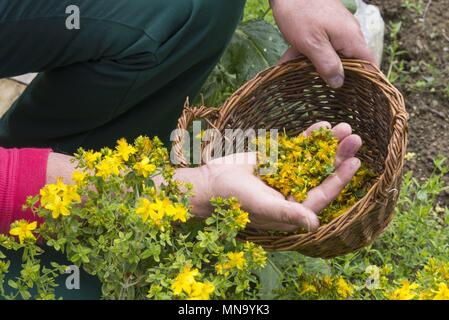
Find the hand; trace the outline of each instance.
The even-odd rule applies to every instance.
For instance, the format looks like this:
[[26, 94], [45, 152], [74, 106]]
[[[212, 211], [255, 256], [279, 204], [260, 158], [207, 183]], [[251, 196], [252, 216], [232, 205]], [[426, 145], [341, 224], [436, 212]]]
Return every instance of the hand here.
[[[202, 217], [208, 216], [212, 210], [209, 200], [213, 197], [236, 197], [241, 204], [243, 209], [250, 213], [251, 226], [258, 229], [286, 231], [294, 231], [300, 228], [304, 228], [308, 230], [316, 230], [319, 226], [318, 213], [332, 202], [350, 181], [360, 166], [360, 161], [354, 156], [362, 144], [361, 137], [352, 134], [352, 128], [348, 124], [342, 123], [332, 129], [334, 135], [339, 141], [335, 162], [336, 172], [325, 180], [322, 184], [309, 192], [308, 197], [303, 203], [299, 203], [285, 199], [282, 194], [268, 186], [254, 174], [256, 159], [255, 153], [241, 153], [214, 160], [204, 166], [198, 168], [178, 169], [174, 178], [179, 180], [193, 183], [195, 195], [191, 199], [193, 214]], [[321, 127], [332, 128], [328, 122], [319, 122], [306, 130], [306, 135]]]
[[340, 0], [270, 0], [274, 16], [282, 33], [291, 46], [283, 56], [280, 62], [288, 61], [302, 54], [310, 59], [323, 79], [333, 88], [340, 88], [344, 82], [344, 71], [339, 54], [348, 58], [356, 58], [376, 63], [374, 55], [367, 45], [358, 22], [354, 16], [346, 9]]

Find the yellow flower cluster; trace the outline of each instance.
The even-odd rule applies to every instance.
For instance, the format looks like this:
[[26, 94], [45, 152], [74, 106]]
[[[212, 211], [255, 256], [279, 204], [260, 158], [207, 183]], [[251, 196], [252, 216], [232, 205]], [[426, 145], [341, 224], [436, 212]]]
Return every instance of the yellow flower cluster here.
[[409, 279], [394, 280], [393, 269], [388, 264], [381, 267], [371, 265], [367, 267], [364, 274], [367, 278], [358, 275], [354, 273], [350, 279], [339, 276], [333, 277], [325, 275], [324, 276], [302, 274], [300, 281], [298, 286], [300, 290], [299, 294], [302, 298], [315, 299], [372, 299], [405, 300], [449, 300], [449, 262], [440, 261], [433, 258], [430, 258], [426, 265]]
[[193, 270], [190, 266], [186, 266], [177, 276], [173, 282], [171, 286], [174, 295], [179, 297], [184, 294], [190, 300], [209, 300], [211, 295], [215, 290], [215, 286], [210, 282], [200, 282], [195, 279], [201, 276], [199, 270], [195, 268]]
[[[319, 185], [334, 169], [333, 164], [335, 157], [338, 142], [333, 136], [330, 130], [322, 129], [313, 132], [308, 136], [301, 134], [294, 137], [290, 137], [284, 134], [279, 135], [277, 144], [278, 150], [278, 161], [275, 165], [276, 173], [265, 175], [261, 177], [266, 183], [280, 191], [284, 196], [288, 196], [292, 195], [296, 201], [301, 202], [305, 200], [309, 190]], [[260, 167], [264, 167], [271, 164], [260, 161]]]
[[86, 179], [87, 175], [87, 173], [77, 170], [75, 170], [72, 175], [72, 179], [78, 186], [82, 186], [84, 183]]
[[[131, 145], [123, 138], [117, 141], [117, 144], [114, 150], [106, 148], [100, 152], [91, 150], [82, 152], [80, 159], [87, 169], [95, 170], [95, 176], [100, 177], [105, 180], [112, 176], [119, 176], [121, 173], [126, 174], [131, 168], [138, 175], [147, 178], [156, 172], [158, 165], [166, 156], [165, 151], [158, 145], [155, 146], [153, 142], [147, 137], [140, 137], [136, 139], [136, 145]], [[77, 182], [81, 176], [77, 175], [73, 180]], [[155, 155], [154, 159], [147, 155], [151, 153]], [[158, 144], [161, 142], [155, 137], [155, 143]], [[129, 167], [126, 166], [132, 163]]]
[[70, 208], [73, 203], [80, 203], [81, 201], [80, 195], [78, 194], [76, 185], [67, 185], [63, 183], [62, 179], [57, 179], [56, 184], [49, 184], [42, 188], [40, 192], [41, 199], [40, 199], [42, 207], [52, 212], [52, 218], [57, 219], [60, 215], [64, 216], [68, 216], [70, 213]]
[[409, 300], [413, 299], [426, 300], [449, 300], [449, 290], [448, 286], [449, 282], [449, 263], [430, 258], [429, 260], [423, 269], [417, 272], [415, 281], [411, 283], [407, 280], [403, 280], [400, 287], [392, 291], [387, 297], [394, 300]]
[[139, 204], [136, 208], [136, 213], [141, 216], [142, 220], [149, 223], [153, 224], [161, 230], [164, 231], [167, 225], [171, 222], [186, 222], [189, 216], [188, 211], [186, 207], [180, 203], [174, 203], [167, 198], [160, 199], [156, 197], [155, 201], [151, 201], [146, 198], [140, 198]]
[[117, 155], [110, 155], [112, 156], [107, 156], [96, 165], [95, 167], [97, 171], [96, 176], [101, 177], [105, 179], [111, 176], [118, 176], [120, 173], [120, 171], [123, 167], [122, 158]]
[[353, 286], [344, 279], [343, 277], [339, 277], [336, 284], [337, 288], [337, 290], [336, 290], [338, 294], [341, 298], [346, 299], [349, 297], [351, 297], [354, 291]]
[[414, 299], [418, 295], [416, 291], [419, 287], [419, 285], [415, 283], [411, 283], [407, 280], [403, 280], [401, 283], [401, 287], [396, 289], [388, 295], [388, 299], [393, 300], [410, 300]]
[[137, 173], [145, 178], [146, 178], [150, 175], [156, 171], [156, 167], [154, 164], [150, 163], [150, 159], [148, 157], [144, 157], [141, 161], [136, 163], [133, 168], [135, 169]]
[[253, 242], [246, 241], [248, 242], [245, 242], [244, 247], [245, 251], [250, 253], [253, 261], [256, 265], [260, 267], [264, 267], [266, 265], [267, 259], [267, 255], [265, 250], [260, 246], [255, 245]]
[[316, 298], [328, 293], [334, 292], [333, 298], [344, 299], [348, 299], [352, 297], [355, 291], [355, 289], [352, 284], [342, 277], [334, 278], [326, 275], [322, 277], [317, 277], [310, 281], [303, 281], [300, 286], [301, 290], [300, 295], [302, 296], [307, 295]]
[[345, 213], [349, 209], [359, 200], [364, 196], [374, 180], [377, 176], [373, 172], [366, 168], [366, 166], [363, 162], [362, 165], [350, 182], [341, 192], [337, 198], [330, 205], [323, 209], [319, 216], [321, 223], [326, 224]]
[[[319, 185], [330, 175], [334, 172], [334, 164], [338, 142], [329, 129], [323, 128], [313, 131], [310, 135], [306, 136], [302, 134], [292, 137], [282, 134], [279, 135], [277, 144], [278, 152], [278, 161], [274, 164], [276, 170], [274, 173], [260, 176], [263, 180], [272, 187], [278, 190], [285, 196], [292, 196], [296, 201], [301, 202], [306, 199], [309, 191]], [[371, 182], [375, 175], [363, 166], [357, 173], [350, 183], [333, 203], [321, 213], [320, 217], [321, 223], [327, 223], [345, 212], [361, 198], [364, 196]], [[259, 169], [274, 165], [265, 160], [263, 155], [259, 155]], [[268, 154], [271, 142], [269, 138], [266, 139], [266, 148]]]
[[118, 139], [116, 149], [117, 155], [123, 159], [124, 162], [129, 161], [130, 156], [135, 154], [137, 153], [137, 149], [133, 146], [127, 143], [126, 139], [123, 138], [119, 140]]
[[232, 209], [234, 212], [234, 221], [238, 228], [242, 229], [241, 230], [245, 229], [248, 223], [250, 223], [249, 214], [241, 209], [241, 208], [240, 204], [236, 201], [232, 204]]
[[229, 273], [226, 271], [234, 268], [238, 270], [243, 270], [245, 267], [247, 262], [245, 256], [245, 252], [230, 252], [226, 254], [226, 262], [220, 263], [215, 266], [215, 268], [218, 274], [222, 275], [226, 275]]
[[33, 241], [37, 240], [36, 239], [33, 233], [33, 232], [37, 227], [37, 222], [33, 222], [29, 223], [25, 220], [19, 220], [12, 224], [10, 231], [10, 235], [17, 236], [19, 239], [20, 244], [23, 244], [25, 240], [29, 239]]

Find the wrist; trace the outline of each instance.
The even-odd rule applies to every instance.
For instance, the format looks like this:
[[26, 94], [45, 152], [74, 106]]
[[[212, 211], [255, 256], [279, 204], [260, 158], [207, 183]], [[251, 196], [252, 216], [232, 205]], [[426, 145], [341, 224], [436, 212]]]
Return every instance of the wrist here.
[[72, 183], [72, 174], [75, 169], [75, 165], [72, 162], [73, 157], [53, 152], [51, 152], [48, 157], [46, 176], [46, 184], [55, 183], [58, 178], [63, 178], [64, 183]]

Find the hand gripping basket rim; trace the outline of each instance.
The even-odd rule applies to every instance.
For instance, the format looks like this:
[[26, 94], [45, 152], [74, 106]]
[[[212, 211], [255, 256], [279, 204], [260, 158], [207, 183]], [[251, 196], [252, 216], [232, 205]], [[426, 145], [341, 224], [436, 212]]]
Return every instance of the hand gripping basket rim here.
[[[403, 97], [399, 91], [392, 85], [375, 65], [365, 61], [350, 59], [342, 59], [344, 68], [346, 73], [352, 73], [372, 83], [384, 94], [388, 101], [391, 117], [391, 136], [388, 146], [388, 150], [384, 165], [384, 171], [370, 189], [366, 195], [344, 214], [313, 232], [304, 234], [272, 235], [250, 230], [241, 233], [241, 239], [252, 241], [263, 246], [266, 250], [281, 251], [297, 251], [309, 256], [327, 258], [333, 257], [354, 251], [367, 245], [377, 238], [392, 219], [399, 192], [408, 136], [407, 123], [408, 118]], [[210, 128], [214, 128], [219, 131], [224, 129], [226, 123], [239, 106], [239, 101], [254, 92], [263, 83], [277, 79], [284, 74], [294, 71], [298, 73], [305, 72], [317, 74], [311, 63], [308, 59], [302, 57], [295, 60], [273, 67], [261, 72], [245, 84], [230, 97], [220, 109], [204, 107], [190, 108], [187, 103], [178, 122], [178, 129], [187, 130], [194, 119], [204, 119]], [[183, 151], [182, 143], [184, 138], [181, 132], [175, 139], [173, 143], [173, 149], [178, 162], [181, 167], [188, 166]], [[364, 220], [370, 221], [370, 225], [364, 224]], [[207, 152], [207, 148], [202, 152]], [[376, 222], [373, 226], [372, 221]]]

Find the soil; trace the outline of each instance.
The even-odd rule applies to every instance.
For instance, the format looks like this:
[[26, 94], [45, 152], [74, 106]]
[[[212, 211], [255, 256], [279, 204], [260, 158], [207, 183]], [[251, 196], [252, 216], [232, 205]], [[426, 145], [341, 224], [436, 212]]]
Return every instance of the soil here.
[[[399, 58], [404, 60], [403, 78], [394, 83], [405, 96], [407, 108], [410, 115], [409, 128], [410, 135], [408, 148], [408, 152], [415, 153], [414, 159], [407, 161], [406, 168], [414, 171], [415, 176], [423, 179], [431, 174], [434, 168], [433, 161], [438, 155], [449, 157], [449, 19], [449, 0], [376, 0], [367, 1], [380, 7], [387, 26], [386, 46], [392, 43], [390, 23], [402, 21], [401, 29], [398, 35], [400, 49], [406, 52]], [[449, 205], [449, 191], [440, 196], [440, 202], [445, 205]], [[390, 63], [387, 54], [384, 58], [383, 71], [388, 70]], [[421, 6], [417, 9], [406, 5], [409, 4], [417, 4]], [[445, 176], [446, 181], [449, 185], [449, 176]]]

